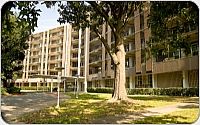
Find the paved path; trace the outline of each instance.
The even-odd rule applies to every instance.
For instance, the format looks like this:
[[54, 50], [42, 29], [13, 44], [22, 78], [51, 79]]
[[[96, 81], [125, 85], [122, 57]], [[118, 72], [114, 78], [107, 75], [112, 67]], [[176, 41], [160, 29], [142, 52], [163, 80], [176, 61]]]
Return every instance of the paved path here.
[[[1, 98], [1, 109], [2, 115], [6, 122], [11, 123], [16, 123], [15, 118], [25, 113], [34, 111], [39, 110], [46, 107], [54, 105], [57, 103], [57, 93], [47, 93], [43, 92], [41, 93], [27, 93], [23, 95], [19, 95], [3, 96]], [[69, 98], [69, 96], [67, 96], [62, 93], [60, 93], [60, 97], [61, 101], [62, 101]]]
[[133, 121], [134, 120], [136, 120], [150, 116], [162, 115], [176, 111], [186, 109], [192, 107], [199, 107], [199, 104], [197, 103], [176, 103], [178, 104], [164, 106], [160, 107], [152, 108], [148, 108], [146, 109], [142, 112], [135, 112], [124, 114], [113, 116], [109, 116], [97, 119], [96, 119], [90, 123], [97, 124], [127, 124]]
[[199, 107], [199, 104], [195, 103], [179, 103], [177, 104], [171, 105], [160, 107], [155, 108], [151, 108], [145, 109], [149, 112], [145, 113], [141, 113], [145, 116], [149, 116], [160, 115], [165, 114], [179, 110], [188, 108], [193, 107]]

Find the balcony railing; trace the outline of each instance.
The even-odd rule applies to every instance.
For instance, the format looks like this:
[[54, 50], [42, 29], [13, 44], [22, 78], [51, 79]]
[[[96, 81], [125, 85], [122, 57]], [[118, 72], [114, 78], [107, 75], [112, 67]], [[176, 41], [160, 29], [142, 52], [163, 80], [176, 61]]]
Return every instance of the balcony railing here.
[[177, 59], [169, 60], [161, 62], [154, 62], [153, 65], [153, 72], [158, 73], [170, 72], [177, 71], [188, 70], [199, 69], [199, 57], [198, 55], [196, 56], [188, 57]]

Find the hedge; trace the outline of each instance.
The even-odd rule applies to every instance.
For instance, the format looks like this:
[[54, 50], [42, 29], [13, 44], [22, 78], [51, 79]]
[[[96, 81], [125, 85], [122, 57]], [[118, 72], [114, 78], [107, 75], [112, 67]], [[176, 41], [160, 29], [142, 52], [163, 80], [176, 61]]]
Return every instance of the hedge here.
[[17, 87], [9, 87], [11, 88], [7, 88], [7, 92], [10, 93], [18, 93], [19, 94], [21, 89]]
[[87, 88], [87, 92], [96, 93], [112, 93], [113, 92], [113, 88]]
[[[127, 89], [127, 91], [128, 95], [160, 95], [177, 96], [199, 96], [199, 88], [137, 88], [133, 89]], [[93, 93], [112, 93], [113, 91], [113, 89], [111, 88], [88, 88], [87, 91]]]

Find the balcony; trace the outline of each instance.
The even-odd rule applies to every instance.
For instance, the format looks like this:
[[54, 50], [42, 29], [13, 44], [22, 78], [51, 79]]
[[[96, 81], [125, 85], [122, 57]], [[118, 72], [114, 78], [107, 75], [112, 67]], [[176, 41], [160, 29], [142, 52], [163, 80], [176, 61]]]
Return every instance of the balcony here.
[[61, 54], [61, 51], [57, 51], [53, 52], [50, 52], [49, 55], [52, 56], [53, 55], [57, 55]]
[[154, 62], [153, 65], [153, 72], [156, 73], [174, 72], [177, 71], [188, 70], [199, 69], [199, 56], [194, 56], [190, 57], [182, 58], [179, 59], [169, 60], [161, 62]]
[[90, 43], [93, 44], [100, 42], [99, 37], [98, 37], [91, 39]]
[[90, 74], [88, 77], [88, 79], [89, 81], [101, 79], [102, 76], [100, 72], [98, 73]]
[[101, 65], [102, 59], [101, 57], [93, 57], [95, 58], [91, 58], [89, 61], [89, 65], [95, 65], [93, 66]]
[[92, 50], [91, 49], [89, 53], [93, 55], [101, 54], [102, 52], [102, 47], [100, 46], [96, 48]]
[[72, 45], [78, 45], [79, 41], [79, 39], [73, 39], [72, 41]]
[[50, 48], [60, 47], [62, 45], [58, 43], [56, 44], [50, 44], [49, 47]]
[[78, 59], [78, 57], [71, 57], [71, 61], [77, 61]]

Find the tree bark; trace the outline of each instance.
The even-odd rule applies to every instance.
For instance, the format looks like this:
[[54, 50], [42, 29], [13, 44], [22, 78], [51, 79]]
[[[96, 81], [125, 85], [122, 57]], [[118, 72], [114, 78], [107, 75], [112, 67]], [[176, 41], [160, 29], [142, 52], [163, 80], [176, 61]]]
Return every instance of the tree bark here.
[[123, 100], [127, 100], [128, 98], [127, 99], [127, 94], [125, 86], [126, 79], [125, 72], [125, 54], [126, 54], [124, 49], [124, 45], [122, 44], [121, 44], [117, 46], [118, 51], [116, 53], [118, 60], [119, 58], [119, 63], [120, 64], [116, 65], [116, 76], [114, 85], [115, 87], [112, 99], [111, 99], [112, 101]]

